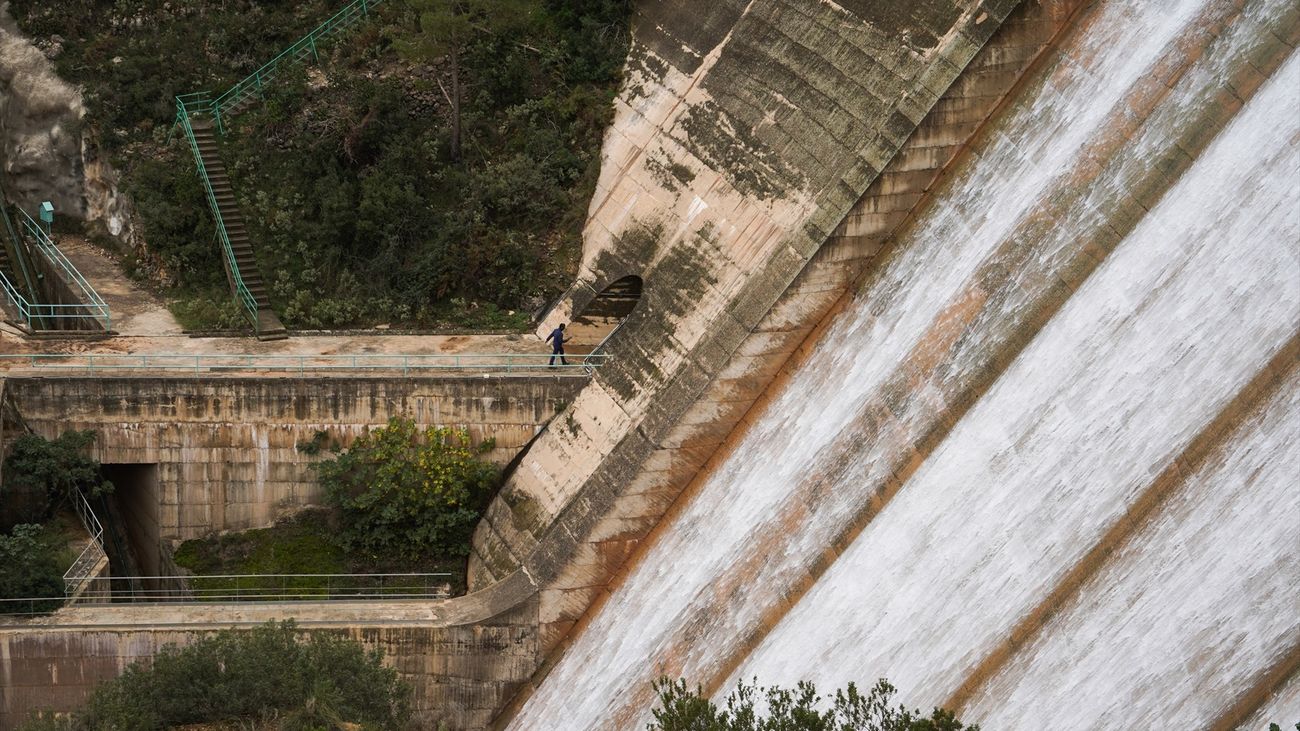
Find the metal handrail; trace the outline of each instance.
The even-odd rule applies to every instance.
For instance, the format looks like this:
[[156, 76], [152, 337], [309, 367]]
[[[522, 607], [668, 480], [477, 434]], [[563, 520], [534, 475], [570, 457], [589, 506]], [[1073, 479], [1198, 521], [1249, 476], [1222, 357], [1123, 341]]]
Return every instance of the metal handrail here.
[[318, 60], [318, 46], [319, 42], [348, 27], [358, 20], [367, 16], [371, 8], [381, 4], [383, 0], [354, 0], [257, 70], [212, 101], [210, 110], [220, 132], [224, 132], [224, 120], [236, 112], [241, 104], [255, 95], [263, 95], [264, 85], [275, 76], [281, 64], [301, 62], [309, 55]]
[[83, 581], [93, 581], [91, 588], [78, 594], [77, 601], [93, 603], [97, 600], [128, 601], [132, 603], [169, 603], [276, 601], [336, 601], [414, 599], [441, 599], [450, 595], [450, 585], [453, 575], [448, 573], [405, 573], [339, 574], [309, 573], [305, 574], [244, 574], [82, 577]]
[[176, 122], [184, 130], [196, 163], [217, 228], [217, 235], [234, 283], [235, 296], [248, 312], [255, 328], [259, 327], [257, 301], [244, 282], [191, 124], [190, 118], [205, 115], [212, 116], [218, 133], [224, 134], [226, 121], [238, 111], [241, 105], [255, 94], [261, 96], [265, 83], [273, 79], [282, 63], [303, 61], [308, 51], [316, 59], [318, 43], [369, 14], [371, 8], [381, 4], [384, 0], [354, 0], [301, 39], [284, 50], [270, 61], [214, 99], [208, 92], [196, 92], [175, 97], [177, 108]]
[[78, 490], [73, 501], [73, 507], [87, 533], [91, 535], [91, 540], [64, 574], [64, 587], [66, 596], [73, 596], [90, 578], [99, 578], [89, 576], [84, 573], [88, 568], [96, 565], [107, 556], [102, 539], [104, 531], [103, 527], [83, 495]]
[[12, 222], [7, 209], [7, 196], [2, 188], [0, 188], [0, 219], [3, 223], [7, 237], [6, 242], [0, 242], [0, 246], [6, 247], [10, 252], [11, 258], [15, 259], [14, 264], [17, 268], [16, 275], [21, 275], [23, 282], [26, 286], [28, 295], [35, 298], [37, 294], [34, 278], [30, 270], [27, 260], [26, 252], [18, 233]]
[[206, 98], [206, 94], [199, 93], [176, 97], [178, 108], [177, 122], [183, 130], [192, 152], [216, 226], [217, 237], [233, 279], [236, 298], [247, 311], [256, 329], [258, 325], [258, 306], [255, 298], [244, 282], [220, 209], [213, 186], [205, 166], [190, 119], [192, 115], [197, 113], [190, 110], [186, 98]]
[[[83, 310], [100, 323], [105, 331], [111, 330], [111, 312], [106, 302], [61, 251], [41, 226], [34, 221], [22, 208], [16, 208], [21, 216], [21, 227], [36, 243], [35, 249], [61, 270], [68, 284], [80, 290], [81, 303], [74, 305], [64, 305], [64, 307], [75, 307]], [[47, 305], [39, 304], [34, 307], [58, 307], [61, 305]]]
[[[106, 324], [112, 321], [105, 305], [102, 309], [79, 304], [55, 304], [33, 303], [20, 293], [4, 274], [0, 272], [0, 288], [18, 311], [19, 318], [32, 330], [42, 330], [47, 328], [37, 323], [44, 320], [75, 319], [90, 317]], [[100, 317], [87, 314], [90, 309], [99, 309]]]
[[273, 355], [259, 354], [83, 354], [0, 354], [0, 369], [9, 370], [25, 368], [32, 370], [95, 373], [121, 371], [182, 371], [196, 373], [227, 373], [243, 371], [271, 371], [297, 374], [343, 372], [386, 372], [407, 375], [424, 371], [465, 371], [479, 373], [589, 373], [613, 359], [610, 354], [594, 354], [584, 357], [582, 362], [549, 366], [549, 353], [505, 354], [484, 354], [476, 353], [442, 354]]

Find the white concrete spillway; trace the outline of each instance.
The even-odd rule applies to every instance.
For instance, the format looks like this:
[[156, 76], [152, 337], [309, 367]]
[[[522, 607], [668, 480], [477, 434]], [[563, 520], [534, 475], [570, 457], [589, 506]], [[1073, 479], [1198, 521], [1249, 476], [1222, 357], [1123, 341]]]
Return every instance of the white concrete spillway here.
[[[902, 237], [802, 366], [600, 606], [509, 728], [642, 728], [650, 712], [649, 680], [661, 674], [680, 675], [725, 694], [738, 677], [785, 685], [812, 678], [824, 689], [888, 676], [910, 706], [957, 704], [965, 719], [990, 729], [1212, 727], [1300, 645], [1300, 377], [1293, 366], [1300, 313], [1300, 56], [1293, 53], [1146, 210], [1131, 201], [1220, 90], [1291, 1], [1115, 0], [1098, 5], [947, 182], [926, 214]], [[1261, 698], [1253, 722], [1300, 722], [1298, 679], [1284, 677]], [[1199, 46], [1187, 40], [1214, 23], [1224, 30]], [[1262, 397], [1250, 399], [1262, 377], [1285, 368]]]

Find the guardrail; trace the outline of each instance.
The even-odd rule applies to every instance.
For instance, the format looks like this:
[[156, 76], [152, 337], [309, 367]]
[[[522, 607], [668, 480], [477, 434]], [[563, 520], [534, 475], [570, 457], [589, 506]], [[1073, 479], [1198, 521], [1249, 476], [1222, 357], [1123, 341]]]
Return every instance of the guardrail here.
[[95, 320], [106, 332], [111, 330], [112, 320], [108, 305], [97, 292], [58, 248], [41, 226], [19, 207], [21, 229], [35, 241], [33, 250], [43, 256], [54, 265], [56, 272], [82, 301], [75, 304], [51, 304], [31, 302], [4, 274], [0, 272], [0, 288], [17, 311], [18, 317], [32, 330], [58, 329], [50, 327], [50, 321], [84, 319]]
[[77, 593], [91, 577], [88, 573], [102, 560], [107, 557], [103, 542], [104, 529], [83, 495], [78, 491], [73, 502], [74, 509], [91, 539], [63, 576], [65, 596], [71, 597]]
[[[314, 601], [359, 601], [441, 599], [449, 597], [452, 575], [445, 573], [387, 573], [383, 574], [266, 574], [114, 577], [82, 577], [91, 584], [77, 598], [78, 603], [126, 602], [136, 604]], [[132, 587], [164, 587], [142, 589]]]
[[[395, 573], [391, 574], [294, 574], [112, 577], [90, 576], [71, 577], [88, 587], [75, 596], [32, 597], [0, 599], [0, 616], [24, 616], [49, 614], [67, 606], [148, 605], [166, 605], [216, 603], [249, 603], [391, 601], [436, 600], [450, 598], [452, 574], [444, 573]], [[148, 589], [132, 588], [141, 586], [160, 586], [173, 588]]]
[[172, 371], [202, 374], [248, 372], [274, 372], [300, 375], [337, 373], [390, 374], [408, 376], [413, 374], [460, 371], [478, 373], [575, 373], [590, 374], [613, 358], [610, 354], [572, 355], [573, 361], [566, 365], [550, 365], [551, 354], [416, 354], [394, 355], [372, 354], [342, 355], [130, 354], [0, 354], [0, 370], [23, 369], [63, 373], [108, 374], [132, 371]]
[[281, 53], [212, 101], [210, 108], [219, 132], [224, 132], [224, 122], [255, 96], [261, 97], [266, 83], [274, 79], [282, 65], [303, 62], [309, 57], [319, 61], [318, 48], [321, 42], [346, 29], [358, 21], [368, 16], [370, 10], [381, 4], [383, 0], [354, 0]]
[[196, 94], [183, 95], [176, 98], [178, 110], [177, 122], [183, 130], [192, 152], [211, 212], [216, 224], [216, 234], [234, 284], [236, 298], [248, 313], [256, 329], [258, 322], [258, 306], [255, 298], [244, 282], [240, 270], [210, 177], [207, 172], [191, 121], [191, 117], [200, 113], [191, 108], [205, 106], [208, 94], [201, 92]]

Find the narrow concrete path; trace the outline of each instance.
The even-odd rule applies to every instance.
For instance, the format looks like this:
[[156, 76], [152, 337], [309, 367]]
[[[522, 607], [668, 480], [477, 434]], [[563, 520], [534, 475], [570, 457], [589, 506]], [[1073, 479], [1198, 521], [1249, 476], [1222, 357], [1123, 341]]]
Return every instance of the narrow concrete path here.
[[107, 253], [84, 239], [76, 236], [61, 235], [57, 237], [57, 246], [107, 303], [113, 320], [112, 325], [114, 331], [129, 336], [157, 336], [182, 334], [182, 328], [162, 301], [127, 277]]
[[[203, 371], [242, 375], [281, 376], [301, 363], [316, 376], [330, 374], [344, 376], [378, 368], [401, 368], [401, 359], [377, 356], [466, 356], [456, 372], [499, 372], [506, 358], [471, 358], [467, 356], [532, 356], [514, 360], [511, 367], [544, 368], [550, 349], [533, 333], [495, 334], [404, 334], [375, 331], [349, 334], [295, 335], [283, 340], [260, 341], [250, 336], [192, 337], [186, 334], [161, 299], [130, 280], [108, 254], [81, 237], [58, 236], [59, 247], [111, 307], [115, 336], [106, 339], [62, 338], [31, 338], [11, 326], [0, 324], [0, 374], [59, 373], [51, 368], [31, 368], [31, 361], [4, 359], [13, 355], [89, 356], [149, 356], [146, 367], [131, 370], [176, 371], [181, 359], [152, 356], [211, 356], [201, 359]], [[570, 363], [578, 363], [592, 346], [569, 347]], [[128, 365], [126, 359], [99, 361], [108, 373]], [[420, 361], [412, 360], [413, 371], [427, 375], [438, 372], [426, 358], [423, 370], [415, 367]], [[249, 357], [247, 368], [231, 358], [235, 356]], [[348, 369], [354, 355], [362, 368]], [[76, 375], [65, 368], [63, 375]]]

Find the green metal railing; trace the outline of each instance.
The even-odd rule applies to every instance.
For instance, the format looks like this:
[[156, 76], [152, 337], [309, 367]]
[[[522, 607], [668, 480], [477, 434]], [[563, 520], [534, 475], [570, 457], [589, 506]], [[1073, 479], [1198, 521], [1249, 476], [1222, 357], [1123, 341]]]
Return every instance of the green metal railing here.
[[2, 220], [7, 238], [4, 242], [0, 242], [0, 246], [4, 246], [9, 253], [9, 258], [14, 268], [15, 277], [21, 277], [22, 281], [14, 284], [24, 284], [27, 297], [36, 298], [37, 294], [34, 277], [28, 264], [25, 248], [13, 224], [6, 205], [7, 197], [0, 188], [0, 220]]
[[211, 116], [219, 132], [224, 133], [227, 122], [255, 98], [263, 98], [266, 85], [274, 80], [283, 67], [303, 62], [308, 59], [319, 60], [319, 50], [324, 42], [344, 31], [368, 16], [372, 9], [382, 4], [384, 0], [353, 0], [302, 38], [284, 50], [271, 60], [223, 93], [214, 98], [206, 92], [184, 95], [177, 98], [178, 106], [184, 106], [190, 114], [205, 114]]
[[488, 374], [536, 374], [551, 373], [590, 374], [613, 358], [609, 354], [574, 355], [567, 365], [549, 365], [550, 353], [508, 354], [462, 354], [259, 355], [239, 354], [0, 354], [0, 371], [27, 370], [65, 374], [108, 375], [133, 371], [173, 371], [203, 374], [249, 372], [269, 372], [295, 374], [300, 376], [333, 374], [404, 375], [455, 371]]
[[215, 98], [208, 91], [176, 96], [177, 113], [176, 122], [184, 130], [205, 188], [212, 214], [217, 226], [217, 236], [231, 274], [236, 298], [248, 312], [256, 328], [258, 322], [256, 301], [244, 282], [195, 137], [191, 119], [204, 116], [212, 117], [218, 134], [225, 132], [227, 122], [253, 99], [262, 97], [267, 83], [273, 80], [285, 65], [303, 62], [308, 58], [319, 60], [319, 49], [322, 43], [368, 16], [371, 9], [381, 4], [384, 0], [354, 0], [243, 80]]
[[183, 130], [192, 152], [216, 226], [216, 235], [231, 275], [236, 299], [245, 308], [256, 328], [258, 321], [258, 306], [255, 298], [244, 282], [220, 209], [212, 183], [207, 171], [191, 122], [191, 118], [202, 112], [195, 111], [205, 106], [208, 95], [202, 92], [177, 97], [177, 122]]
[[211, 102], [211, 111], [219, 132], [224, 132], [224, 123], [254, 98], [263, 96], [265, 85], [274, 79], [283, 66], [303, 62], [309, 58], [319, 61], [319, 48], [322, 42], [343, 31], [368, 16], [371, 9], [381, 4], [383, 0], [354, 0], [318, 26], [305, 36]]
[[54, 265], [56, 272], [82, 302], [71, 304], [52, 304], [32, 302], [4, 274], [0, 272], [0, 287], [18, 312], [19, 318], [32, 330], [51, 329], [51, 321], [83, 319], [95, 320], [107, 333], [112, 327], [111, 315], [108, 305], [97, 292], [55, 245], [43, 228], [32, 219], [26, 212], [19, 208], [21, 229], [36, 243], [30, 250], [44, 257]]

